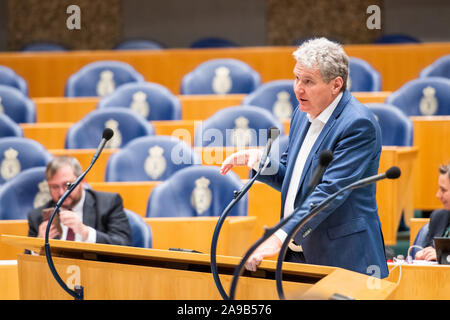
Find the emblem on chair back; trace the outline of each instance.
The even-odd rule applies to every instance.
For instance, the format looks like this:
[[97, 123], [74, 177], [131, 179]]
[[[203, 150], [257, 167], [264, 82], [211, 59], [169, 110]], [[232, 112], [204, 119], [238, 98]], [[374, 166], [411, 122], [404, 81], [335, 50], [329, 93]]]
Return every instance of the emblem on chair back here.
[[17, 159], [18, 153], [19, 152], [12, 148], [8, 148], [4, 153], [4, 158], [1, 164], [1, 170], [0, 168], [1, 175], [4, 180], [6, 180], [10, 179], [18, 174], [21, 170], [21, 166], [19, 160]]
[[147, 94], [141, 91], [138, 91], [133, 94], [133, 100], [130, 106], [131, 109], [135, 111], [143, 117], [146, 119], [150, 112], [150, 108], [146, 100], [147, 98]]
[[423, 96], [420, 102], [420, 110], [423, 115], [431, 116], [432, 115], [436, 114], [438, 107], [438, 102], [435, 96], [435, 92], [436, 92], [435, 88], [431, 87], [432, 86], [427, 86], [427, 87], [423, 89]]
[[156, 145], [149, 149], [149, 157], [145, 160], [144, 167], [145, 171], [150, 178], [154, 179], [158, 179], [164, 172], [166, 168], [166, 159], [161, 155], [164, 153], [164, 149]]
[[211, 181], [203, 176], [195, 181], [196, 186], [192, 192], [191, 197], [191, 205], [196, 211], [198, 215], [201, 215], [209, 209], [211, 204], [212, 198], [212, 192], [208, 187]]
[[285, 91], [280, 91], [277, 95], [277, 101], [274, 103], [273, 110], [274, 115], [281, 121], [285, 120], [289, 120], [291, 118], [293, 107], [290, 101], [290, 96], [289, 92]]
[[97, 95], [101, 97], [103, 97], [113, 92], [115, 88], [114, 78], [113, 80], [114, 75], [112, 71], [108, 70], [107, 70], [100, 72], [100, 78], [98, 83], [97, 84]]
[[235, 119], [235, 128], [233, 129], [232, 138], [232, 144], [237, 147], [245, 147], [249, 145], [251, 141], [251, 132], [249, 128], [248, 127], [249, 121], [247, 118], [243, 117], [239, 117]]
[[212, 85], [213, 91], [217, 94], [225, 94], [229, 92], [231, 90], [232, 86], [232, 80], [229, 75], [230, 74], [230, 70], [226, 67], [222, 66], [223, 67], [218, 67], [215, 71], [215, 76], [213, 80]]
[[44, 180], [38, 184], [39, 191], [36, 195], [33, 202], [33, 207], [36, 208], [41, 206], [45, 204], [49, 201], [51, 200], [51, 196], [50, 196], [48, 184], [46, 180]]
[[111, 119], [105, 122], [105, 128], [109, 128], [113, 130], [114, 133], [111, 139], [106, 143], [105, 147], [108, 148], [120, 148], [120, 147], [122, 143], [122, 136], [118, 128], [119, 124], [118, 121], [114, 120], [115, 119]]

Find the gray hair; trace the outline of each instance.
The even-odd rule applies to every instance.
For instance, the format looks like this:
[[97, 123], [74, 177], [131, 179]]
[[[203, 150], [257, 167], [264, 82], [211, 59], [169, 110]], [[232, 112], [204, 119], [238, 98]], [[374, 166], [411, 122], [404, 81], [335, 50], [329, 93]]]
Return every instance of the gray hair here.
[[345, 91], [347, 86], [347, 81], [349, 70], [349, 60], [341, 45], [322, 37], [309, 40], [300, 45], [293, 54], [298, 63], [307, 68], [318, 68], [321, 73], [322, 79], [327, 83], [339, 76], [343, 79], [343, 86], [341, 91]]
[[49, 179], [53, 177], [60, 168], [68, 166], [72, 169], [73, 172], [76, 177], [80, 176], [82, 173], [82, 168], [79, 162], [76, 158], [68, 156], [57, 156], [59, 157], [55, 157], [47, 164], [46, 169], [46, 178]]
[[450, 162], [449, 164], [443, 165], [442, 164], [439, 168], [439, 173], [442, 175], [446, 174], [449, 179], [450, 179]]

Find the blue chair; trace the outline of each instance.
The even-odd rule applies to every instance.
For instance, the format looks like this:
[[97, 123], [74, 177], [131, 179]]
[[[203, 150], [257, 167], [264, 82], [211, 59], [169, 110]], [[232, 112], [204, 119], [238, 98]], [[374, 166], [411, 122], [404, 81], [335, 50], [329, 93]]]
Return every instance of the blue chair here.
[[164, 46], [160, 43], [152, 40], [140, 39], [128, 39], [130, 40], [125, 40], [119, 43], [114, 49], [115, 50], [153, 50], [164, 49]]
[[385, 103], [394, 105], [401, 110], [408, 116], [420, 116], [424, 115], [428, 116], [437, 115], [450, 115], [450, 79], [435, 77], [414, 79], [408, 82], [388, 96]]
[[361, 59], [353, 57], [349, 57], [349, 76], [347, 84], [347, 89], [353, 92], [370, 91], [381, 91], [381, 78], [379, 72], [372, 67], [369, 63]]
[[4, 113], [17, 123], [34, 123], [36, 120], [36, 113], [35, 106], [32, 100], [26, 96], [19, 90], [15, 88], [10, 86], [0, 85], [0, 112]]
[[294, 84], [294, 80], [275, 80], [263, 84], [254, 91], [247, 95], [242, 101], [242, 105], [248, 105], [262, 107], [270, 112], [279, 120], [289, 120], [298, 103], [293, 87]]
[[24, 170], [34, 167], [46, 166], [47, 164], [53, 157], [41, 144], [31, 139], [20, 137], [4, 137], [0, 139], [0, 185], [9, 180]]
[[412, 146], [413, 142], [413, 125], [411, 120], [399, 109], [392, 105], [379, 103], [368, 103], [367, 106], [374, 114], [380, 126], [382, 135], [382, 145], [389, 146]]
[[105, 127], [111, 128], [114, 133], [113, 137], [107, 143], [105, 147], [114, 148], [119, 148], [124, 146], [130, 141], [138, 137], [150, 135], [154, 135], [154, 129], [151, 124], [133, 111], [125, 108], [112, 108], [92, 111], [79, 121], [70, 127], [66, 135], [65, 148], [70, 149], [97, 148], [102, 136]]
[[0, 65], [0, 85], [10, 86], [15, 88], [22, 92], [24, 96], [28, 96], [28, 86], [26, 81], [13, 70], [7, 67], [3, 66]]
[[421, 71], [419, 76], [420, 78], [429, 77], [443, 77], [449, 79], [450, 79], [450, 55], [446, 55], [436, 60], [430, 65], [425, 68]]
[[[169, 178], [155, 187], [150, 195], [148, 202], [146, 216], [149, 217], [192, 217], [219, 216], [234, 197], [234, 191], [238, 191], [242, 187], [242, 183], [238, 176], [232, 172], [228, 172], [227, 175], [221, 175], [219, 166], [205, 166], [195, 165], [178, 171]], [[231, 216], [247, 216], [248, 198], [246, 194], [236, 205], [229, 214]]]
[[255, 90], [260, 84], [260, 75], [248, 65], [241, 61], [234, 59], [212, 59], [199, 65], [192, 71], [183, 77], [181, 85], [181, 94], [246, 94]]
[[7, 137], [11, 136], [22, 137], [24, 136], [23, 131], [19, 124], [18, 124], [14, 121], [8, 116], [4, 114], [0, 113], [0, 137]]
[[216, 37], [205, 37], [207, 38], [202, 38], [195, 41], [190, 45], [190, 48], [219, 48], [234, 47], [238, 47], [238, 45], [234, 42], [230, 40], [224, 38]]
[[98, 61], [85, 66], [75, 73], [70, 76], [66, 83], [65, 93], [65, 97], [93, 96], [98, 96], [102, 97], [112, 93], [115, 89], [124, 84], [131, 82], [143, 82], [145, 78], [131, 66], [123, 62], [115, 61]]
[[168, 136], [145, 136], [130, 141], [125, 147], [110, 156], [106, 168], [105, 181], [160, 181], [165, 180], [171, 176], [177, 171], [194, 164], [201, 164], [201, 157], [191, 147], [183, 141], [177, 138]]
[[27, 215], [32, 209], [43, 205], [51, 200], [51, 199], [45, 175], [45, 167], [36, 167], [27, 169], [8, 181], [0, 187], [0, 220], [27, 219]]
[[[427, 237], [429, 230], [429, 223], [425, 223], [427, 224], [423, 225], [417, 234], [413, 243], [414, 246], [425, 248], [426, 244]], [[412, 247], [411, 249], [410, 247], [410, 256], [414, 259], [415, 256], [417, 252], [421, 250], [421, 249], [416, 247]]]
[[156, 83], [144, 82], [140, 82], [136, 83], [129, 83], [121, 86], [111, 94], [101, 99], [96, 108], [101, 109], [109, 107], [120, 107], [129, 108], [135, 111], [148, 120], [181, 120], [181, 107], [179, 99], [174, 95], [165, 87]]
[[56, 43], [48, 42], [34, 42], [36, 43], [31, 43], [24, 46], [20, 51], [25, 52], [40, 52], [59, 51], [67, 51], [67, 49], [62, 45]]
[[195, 128], [194, 146], [199, 147], [208, 147], [231, 146], [239, 147], [254, 146], [264, 146], [267, 141], [267, 132], [269, 128], [276, 127], [280, 129], [280, 134], [283, 134], [283, 124], [275, 118], [270, 112], [262, 108], [253, 106], [235, 106], [222, 109], [209, 118], [203, 121], [200, 125]]
[[126, 215], [128, 219], [131, 231], [131, 246], [135, 247], [148, 248], [152, 248], [152, 231], [151, 227], [147, 224], [141, 216], [134, 212], [128, 209], [124, 209]]
[[381, 36], [374, 41], [375, 44], [392, 44], [411, 43], [420, 43], [420, 40], [412, 36], [404, 34], [389, 34]]

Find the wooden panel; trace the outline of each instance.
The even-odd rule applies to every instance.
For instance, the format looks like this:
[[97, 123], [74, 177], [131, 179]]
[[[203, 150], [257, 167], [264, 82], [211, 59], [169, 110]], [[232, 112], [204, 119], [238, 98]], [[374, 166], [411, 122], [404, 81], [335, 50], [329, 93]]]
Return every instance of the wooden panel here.
[[417, 158], [417, 164], [414, 170], [414, 205], [415, 209], [432, 210], [437, 209], [442, 207], [442, 203], [435, 197], [438, 189], [439, 165], [450, 163], [450, 116], [424, 116], [422, 117], [411, 117], [414, 127], [414, 144], [420, 151]]
[[412, 246], [417, 235], [419, 231], [425, 224], [429, 223], [430, 218], [414, 218], [410, 219], [410, 226], [409, 224], [410, 230], [410, 246]]
[[[0, 300], [18, 300], [20, 296], [19, 293], [19, 282], [18, 273], [17, 260], [2, 260], [0, 263]], [[19, 250], [23, 252], [23, 249], [15, 248], [15, 250]]]
[[450, 266], [446, 265], [415, 265], [403, 264], [399, 266], [390, 263], [388, 265], [390, 272], [390, 274], [387, 280], [398, 284], [397, 288], [390, 298], [397, 300], [448, 300], [450, 296]]
[[[170, 248], [194, 249], [203, 253], [210, 253], [213, 235], [218, 219], [217, 217], [197, 217], [193, 218], [145, 218], [146, 223], [152, 228], [153, 238], [153, 248], [167, 250]], [[255, 217], [228, 217], [222, 226], [219, 238], [217, 244], [217, 255], [235, 256], [239, 257], [244, 255], [253, 242], [252, 235], [256, 219]]]
[[[23, 236], [27, 236], [28, 232], [28, 220], [0, 220], [0, 234], [5, 234]], [[23, 249], [0, 242], [0, 260], [8, 260], [17, 259], [17, 255], [24, 253]]]
[[[144, 76], [145, 80], [155, 82], [164, 85], [175, 94], [179, 93], [181, 81], [184, 75], [193, 70], [197, 65], [210, 59], [219, 58], [234, 58], [246, 62], [260, 74], [262, 82], [283, 79], [291, 79], [295, 61], [292, 54], [296, 47], [244, 47], [229, 49], [209, 49], [201, 50], [179, 49], [147, 51], [79, 51], [60, 53], [4, 53], [0, 53], [0, 64], [12, 68], [28, 82], [31, 97], [54, 97], [63, 96], [66, 81], [71, 75], [87, 64], [93, 62], [101, 60], [116, 60], [128, 63]], [[450, 51], [450, 43], [425, 43], [419, 44], [385, 45], [347, 45], [343, 47], [349, 56], [358, 57], [367, 61], [380, 72], [382, 80], [382, 90], [391, 91], [397, 90], [404, 83], [417, 77], [422, 69]]]

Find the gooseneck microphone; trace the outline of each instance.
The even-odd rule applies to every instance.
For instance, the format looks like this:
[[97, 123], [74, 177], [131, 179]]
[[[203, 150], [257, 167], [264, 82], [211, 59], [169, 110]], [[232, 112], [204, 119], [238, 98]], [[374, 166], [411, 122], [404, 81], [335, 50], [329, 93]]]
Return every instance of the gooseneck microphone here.
[[73, 290], [68, 287], [61, 278], [57, 272], [52, 259], [49, 241], [49, 234], [51, 225], [56, 214], [59, 213], [59, 208], [61, 207], [65, 200], [79, 184], [90, 170], [96, 161], [98, 157], [103, 149], [107, 141], [110, 140], [114, 133], [112, 129], [106, 127], [103, 132], [103, 136], [101, 141], [97, 149], [89, 166], [73, 183], [68, 186], [68, 188], [58, 201], [48, 222], [45, 235], [45, 252], [48, 265], [53, 276], [60, 286], [69, 294], [77, 300], [84, 300], [84, 294], [83, 287], [76, 285]]
[[[400, 177], [401, 173], [400, 168], [393, 166], [383, 173], [362, 179], [351, 184], [339, 190], [325, 199], [316, 206], [302, 219], [299, 222], [295, 227], [291, 229], [281, 247], [278, 258], [275, 275], [277, 291], [280, 299], [284, 300], [285, 298], [284, 292], [282, 286], [282, 265], [291, 238], [309, 221], [313, 218], [321, 211], [327, 207], [337, 196], [349, 190], [360, 188], [384, 179], [396, 179]], [[292, 214], [291, 216], [295, 215], [300, 211], [301, 207], [300, 205]]]
[[240, 191], [234, 191], [234, 197], [232, 200], [222, 213], [219, 218], [216, 225], [213, 235], [211, 245], [210, 255], [211, 267], [211, 271], [217, 288], [222, 298], [226, 300], [229, 298], [224, 289], [219, 278], [217, 265], [216, 258], [217, 244], [220, 230], [228, 214], [238, 201], [245, 195], [261, 172], [268, 166], [267, 159], [271, 149], [273, 141], [278, 137], [279, 133], [279, 129], [275, 127], [271, 127], [268, 132], [268, 140], [265, 148], [261, 157], [259, 169], [253, 177], [242, 187]]
[[[289, 216], [282, 218], [274, 227], [265, 229], [263, 236], [258, 239], [249, 249], [241, 260], [240, 264], [235, 268], [233, 278], [230, 288], [229, 300], [233, 300], [237, 286], [238, 279], [242, 272], [244, 266], [246, 262], [252, 253], [265, 241], [279, 229], [287, 223], [294, 215], [289, 215]], [[325, 150], [321, 152], [319, 158], [319, 162], [318, 166], [314, 171], [310, 180], [307, 191], [302, 201], [302, 204], [313, 191], [321, 180], [326, 168], [333, 159], [333, 153], [329, 150]]]

